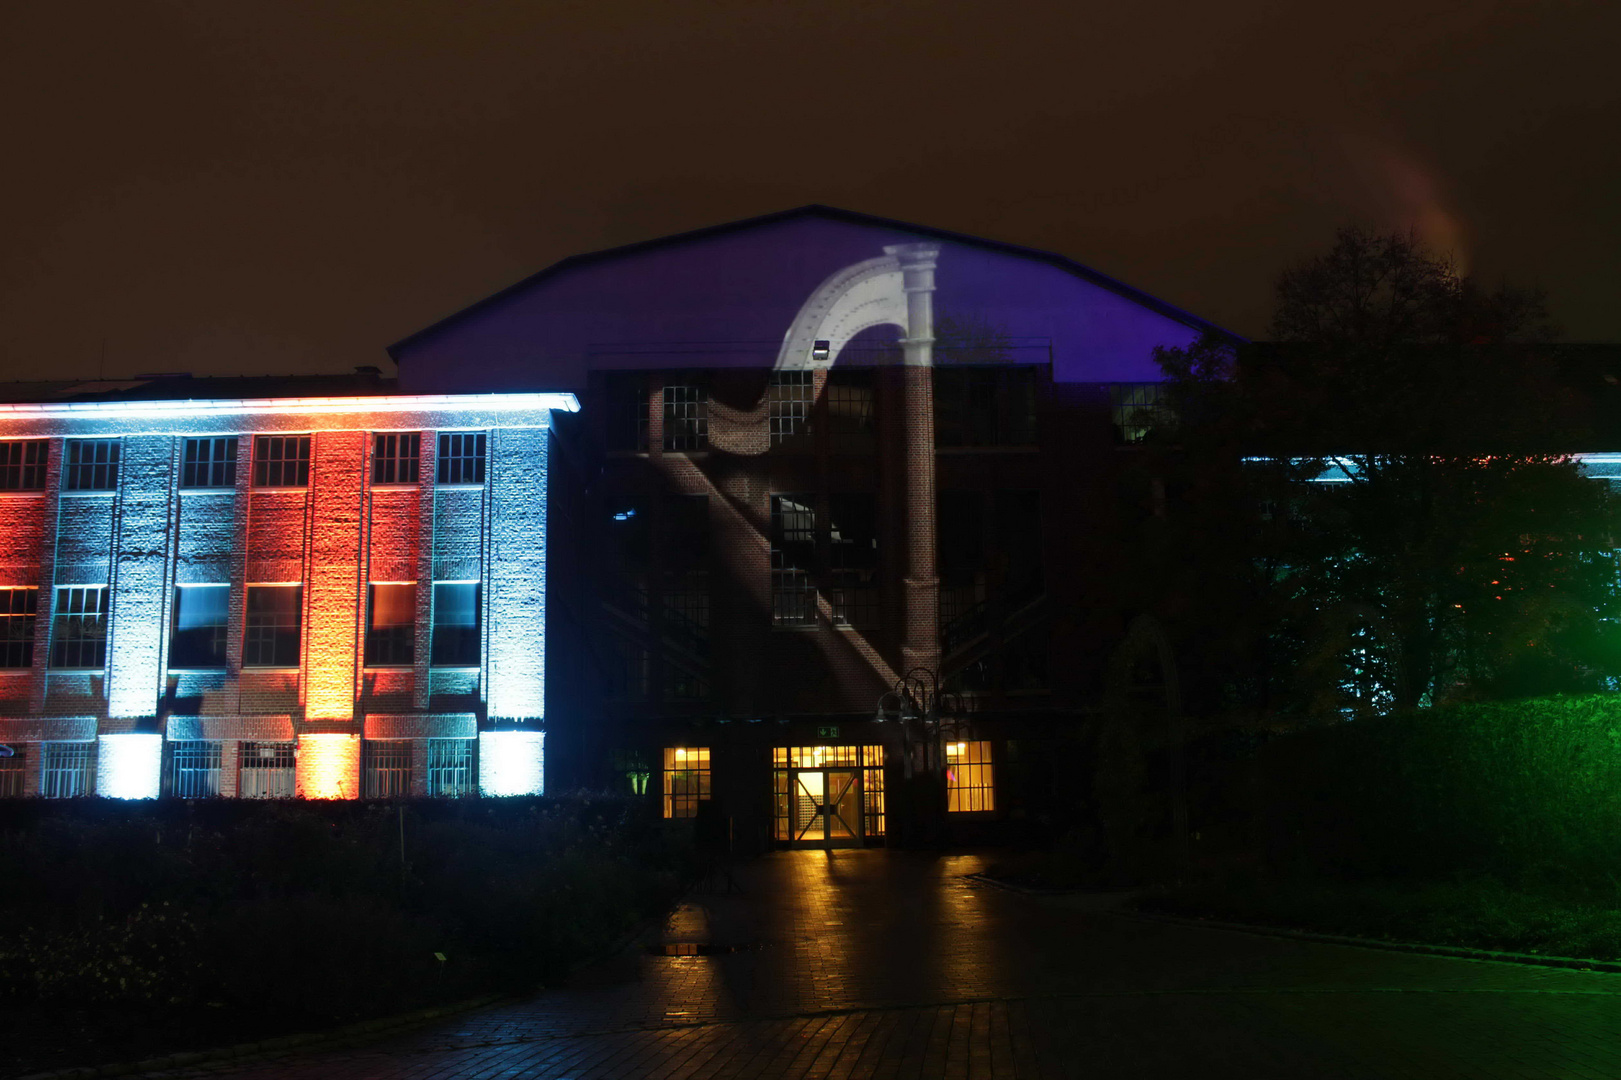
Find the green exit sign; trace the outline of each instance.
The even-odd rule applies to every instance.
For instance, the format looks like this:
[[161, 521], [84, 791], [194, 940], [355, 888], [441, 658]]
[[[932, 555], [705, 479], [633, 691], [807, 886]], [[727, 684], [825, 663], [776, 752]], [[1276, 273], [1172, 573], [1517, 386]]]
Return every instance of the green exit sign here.
[[821, 739], [839, 739], [841, 730], [839, 726], [822, 726], [817, 729], [817, 737]]

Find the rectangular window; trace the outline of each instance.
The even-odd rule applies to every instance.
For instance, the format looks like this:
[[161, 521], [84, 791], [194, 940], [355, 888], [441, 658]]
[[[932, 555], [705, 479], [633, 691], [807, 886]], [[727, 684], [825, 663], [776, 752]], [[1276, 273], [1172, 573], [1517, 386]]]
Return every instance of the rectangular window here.
[[936, 445], [942, 447], [1028, 446], [1036, 443], [1035, 395], [1036, 369], [1030, 366], [983, 366], [935, 367], [934, 374]]
[[834, 369], [829, 373], [827, 390], [829, 436], [830, 450], [835, 453], [861, 453], [871, 451], [875, 444], [875, 412], [874, 375], [870, 369]]
[[795, 840], [790, 813], [796, 787], [790, 770], [818, 770], [830, 767], [835, 768], [860, 767], [862, 774], [861, 788], [864, 836], [868, 838], [882, 837], [886, 832], [885, 817], [884, 749], [881, 745], [821, 745], [821, 746], [773, 747], [775, 837], [779, 840]]
[[432, 797], [458, 798], [477, 794], [474, 754], [476, 739], [430, 739], [428, 743], [427, 782], [427, 794]]
[[311, 449], [311, 436], [275, 436], [262, 435], [254, 437], [253, 484], [257, 487], [307, 487]]
[[416, 620], [416, 583], [370, 584], [367, 629], [365, 644], [365, 665], [370, 666], [408, 666], [413, 663]]
[[64, 488], [71, 491], [112, 491], [117, 489], [121, 442], [113, 439], [68, 440], [66, 444], [67, 459]]
[[649, 400], [647, 376], [642, 372], [629, 373], [610, 373], [607, 377], [608, 406], [606, 444], [609, 450], [646, 452], [649, 448]]
[[1167, 404], [1164, 398], [1162, 383], [1120, 383], [1110, 385], [1111, 417], [1117, 442], [1128, 444], [1139, 443], [1149, 439], [1153, 432], [1164, 428], [1170, 419]]
[[236, 465], [239, 440], [236, 436], [187, 438], [184, 443], [181, 484], [182, 488], [232, 488], [236, 482]]
[[699, 802], [709, 799], [711, 794], [710, 748], [666, 747], [664, 751], [663, 790], [663, 818], [691, 818], [696, 816]]
[[299, 666], [301, 646], [302, 587], [298, 585], [250, 585], [247, 589], [246, 618], [243, 653], [243, 666], [293, 668]]
[[479, 665], [481, 657], [480, 587], [478, 583], [435, 583], [434, 588], [431, 651], [431, 663], [435, 666], [458, 667], [473, 667]]
[[373, 454], [373, 483], [377, 485], [402, 484], [417, 484], [419, 477], [420, 433], [412, 432], [397, 433], [378, 433], [374, 435]]
[[105, 667], [107, 619], [107, 588], [98, 587], [61, 587], [57, 589], [52, 638], [51, 667], [62, 669], [99, 669]]
[[484, 432], [451, 432], [438, 435], [437, 464], [437, 483], [442, 484], [482, 484], [485, 480], [485, 463], [487, 448], [487, 438]]
[[174, 621], [169, 660], [169, 669], [216, 669], [227, 665], [227, 644], [230, 621], [229, 606], [230, 590], [228, 585], [189, 585], [176, 587]]
[[410, 796], [412, 764], [412, 743], [408, 740], [366, 740], [362, 747], [362, 766], [365, 798], [397, 798]]
[[0, 588], [0, 668], [31, 668], [33, 664], [38, 590], [34, 588]]
[[875, 496], [870, 493], [841, 493], [830, 496], [829, 548], [830, 594], [829, 598], [834, 624], [848, 626], [871, 627], [876, 623], [879, 612], [878, 571], [878, 549]]
[[663, 386], [663, 448], [667, 451], [698, 451], [708, 449], [708, 402], [706, 388], [695, 384], [667, 385]]
[[948, 812], [965, 812], [990, 811], [994, 809], [994, 792], [991, 743], [987, 741], [966, 741], [945, 743]]
[[645, 645], [608, 630], [602, 636], [602, 653], [601, 658], [603, 695], [607, 700], [620, 701], [641, 700], [647, 698], [650, 675], [650, 655]]
[[44, 490], [49, 447], [48, 440], [0, 441], [0, 491]]
[[8, 757], [0, 758], [0, 798], [23, 798], [26, 791], [26, 774], [27, 762], [26, 749], [21, 745], [13, 744], [14, 753]]
[[239, 798], [292, 798], [295, 794], [295, 742], [243, 742], [240, 747]]
[[809, 433], [814, 399], [813, 373], [807, 370], [772, 371], [768, 391], [769, 445], [776, 446], [791, 442], [804, 442], [796, 437]]
[[178, 740], [167, 743], [166, 750], [168, 759], [165, 780], [168, 795], [186, 799], [215, 797], [219, 796], [222, 765], [222, 747], [220, 742], [197, 740]]
[[47, 798], [68, 798], [92, 795], [94, 789], [95, 755], [96, 744], [92, 742], [41, 742], [41, 767], [40, 796]]
[[793, 494], [771, 496], [772, 617], [774, 625], [814, 625], [816, 613], [816, 592], [812, 577], [816, 555], [816, 519], [813, 496]]

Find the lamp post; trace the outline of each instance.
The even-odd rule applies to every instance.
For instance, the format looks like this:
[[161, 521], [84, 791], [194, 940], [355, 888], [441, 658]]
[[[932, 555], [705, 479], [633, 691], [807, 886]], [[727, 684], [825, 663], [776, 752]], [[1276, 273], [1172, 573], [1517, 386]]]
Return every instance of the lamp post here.
[[[955, 723], [955, 719], [943, 721], [941, 714], [959, 711], [956, 695], [941, 692], [938, 674], [928, 667], [918, 666], [909, 670], [896, 681], [895, 685], [878, 698], [874, 719], [880, 722], [895, 720], [901, 724], [904, 776], [909, 781], [919, 765], [924, 774], [935, 774], [941, 770], [944, 757], [941, 744], [943, 723]], [[922, 751], [922, 763], [914, 763], [913, 727], [916, 722], [922, 725], [918, 745]]]

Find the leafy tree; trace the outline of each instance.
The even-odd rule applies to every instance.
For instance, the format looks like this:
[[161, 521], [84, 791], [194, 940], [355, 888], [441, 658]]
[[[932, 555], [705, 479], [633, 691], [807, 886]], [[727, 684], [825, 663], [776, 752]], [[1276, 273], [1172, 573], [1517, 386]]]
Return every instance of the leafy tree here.
[[1181, 416], [1182, 466], [1192, 486], [1212, 484], [1244, 511], [1215, 547], [1259, 605], [1249, 649], [1269, 659], [1259, 680], [1273, 692], [1285, 681], [1296, 706], [1314, 711], [1407, 706], [1436, 700], [1592, 688], [1618, 667], [1608, 621], [1618, 594], [1611, 544], [1617, 510], [1605, 485], [1584, 479], [1568, 455], [1582, 435], [1569, 421], [1580, 409], [1551, 361], [1553, 332], [1540, 294], [1504, 287], [1490, 292], [1405, 236], [1342, 229], [1330, 251], [1285, 271], [1278, 280], [1272, 343], [1236, 356], [1213, 339], [1159, 354]]

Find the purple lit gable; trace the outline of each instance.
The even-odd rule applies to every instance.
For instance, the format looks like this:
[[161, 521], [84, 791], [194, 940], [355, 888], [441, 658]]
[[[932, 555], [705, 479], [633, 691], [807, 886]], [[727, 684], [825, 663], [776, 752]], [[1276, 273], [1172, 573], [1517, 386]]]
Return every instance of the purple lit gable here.
[[[582, 388], [589, 370], [772, 366], [801, 307], [833, 273], [882, 255], [886, 246], [924, 242], [939, 246], [934, 312], [938, 327], [968, 327], [993, 336], [1002, 362], [1052, 364], [1056, 382], [1154, 382], [1160, 376], [1151, 354], [1156, 345], [1185, 345], [1209, 324], [1061, 257], [827, 208], [807, 208], [620, 249], [568, 259], [395, 345], [389, 351], [399, 363], [401, 392], [420, 394]], [[865, 331], [860, 342], [893, 339], [900, 331], [886, 327]], [[859, 363], [873, 351], [850, 347], [834, 363]]]

